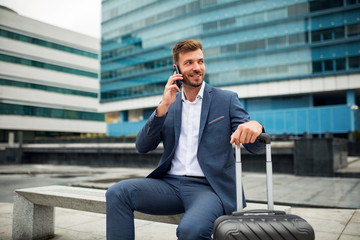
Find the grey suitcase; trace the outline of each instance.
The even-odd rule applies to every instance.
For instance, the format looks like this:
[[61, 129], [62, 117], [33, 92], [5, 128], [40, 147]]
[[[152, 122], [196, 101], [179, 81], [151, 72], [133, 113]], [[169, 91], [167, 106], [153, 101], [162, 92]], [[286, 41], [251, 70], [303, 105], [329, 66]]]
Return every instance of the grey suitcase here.
[[213, 229], [213, 240], [240, 240], [244, 239], [249, 240], [277, 240], [281, 239], [288, 240], [311, 240], [315, 239], [314, 231], [310, 224], [305, 220], [297, 215], [287, 214], [283, 211], [275, 211], [272, 192], [272, 172], [271, 149], [271, 139], [269, 135], [263, 132], [258, 139], [266, 142], [266, 165], [267, 187], [268, 209], [264, 209], [243, 211], [242, 186], [242, 181], [241, 177], [242, 173], [242, 168], [240, 148], [236, 148], [236, 181], [237, 211], [230, 215], [221, 216], [215, 221]]

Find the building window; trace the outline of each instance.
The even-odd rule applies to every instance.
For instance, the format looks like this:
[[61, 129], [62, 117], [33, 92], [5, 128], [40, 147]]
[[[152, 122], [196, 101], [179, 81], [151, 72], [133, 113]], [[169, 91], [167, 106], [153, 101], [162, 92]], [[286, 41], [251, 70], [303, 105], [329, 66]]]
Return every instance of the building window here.
[[3, 54], [0, 54], [0, 61], [2, 61], [19, 64], [30, 66], [47, 69], [57, 71], [73, 74], [78, 75], [85, 76], [93, 78], [98, 78], [98, 74], [96, 73], [85, 71], [57, 65], [31, 60]]
[[332, 1], [326, 0], [317, 0], [315, 1], [310, 1], [310, 12], [320, 11], [332, 8], [340, 7], [344, 5], [343, 0], [330, 0]]
[[128, 113], [128, 121], [131, 122], [135, 122], [142, 121], [143, 119], [143, 113], [142, 109], [136, 109], [132, 110], [129, 110]]
[[241, 52], [254, 51], [259, 50], [263, 50], [267, 47], [266, 46], [265, 40], [254, 40], [256, 41], [252, 41], [241, 43], [238, 44], [238, 51]]
[[360, 1], [358, 0], [346, 0], [346, 5], [352, 5], [360, 3]]
[[333, 64], [333, 60], [328, 60], [324, 61], [324, 71], [326, 72], [335, 70], [334, 69]]
[[132, 43], [129, 45], [122, 46], [116, 49], [102, 53], [102, 60], [105, 60], [118, 57], [124, 56], [138, 51], [142, 49], [142, 43], [140, 39], [137, 39], [137, 42], [133, 43]]
[[279, 48], [281, 48], [287, 45], [286, 36], [280, 36], [282, 37], [269, 38], [268, 41], [268, 49]]
[[115, 90], [106, 91], [101, 93], [101, 101], [106, 101], [120, 99], [126, 99], [131, 97], [144, 96], [159, 94], [162, 94], [164, 89], [164, 82], [159, 82], [157, 83], [147, 84], [145, 85], [119, 89]]
[[[336, 71], [341, 71], [349, 69], [360, 69], [360, 56], [352, 56], [354, 57], [343, 58], [331, 59], [319, 61], [315, 61], [312, 63], [313, 69], [313, 73], [318, 73]], [[347, 64], [347, 60], [348, 62], [348, 67]]]
[[288, 9], [288, 15], [289, 17], [294, 16], [301, 15], [309, 13], [309, 3], [307, 2], [303, 2], [305, 3], [301, 3], [289, 6]]
[[25, 42], [41, 46], [71, 53], [79, 55], [96, 59], [98, 59], [98, 54], [70, 47], [44, 40], [32, 37], [27, 36], [22, 34], [20, 34], [2, 29], [0, 29], [0, 36], [8, 38]]
[[104, 114], [98, 113], [78, 111], [69, 110], [61, 109], [46, 108], [33, 106], [28, 106], [18, 105], [14, 104], [0, 103], [0, 115], [17, 115], [28, 116], [41, 117], [54, 118], [69, 119], [78, 120], [101, 121], [105, 121]]
[[306, 39], [306, 34], [304, 33], [297, 33], [299, 34], [295, 34], [289, 35], [289, 43], [290, 47], [292, 45], [296, 45], [305, 44], [307, 42]]
[[235, 25], [236, 21], [235, 17], [231, 17], [233, 18], [229, 18], [221, 20], [220, 21], [220, 28], [226, 28], [233, 27]]
[[221, 53], [224, 54], [232, 54], [236, 53], [236, 44], [232, 44], [230, 45], [226, 45], [221, 47]]
[[311, 34], [312, 38], [312, 42], [316, 42], [325, 41], [336, 39], [341, 39], [345, 37], [345, 31], [344, 27], [336, 27], [338, 28], [333, 28], [315, 31], [312, 31]]
[[346, 58], [340, 58], [335, 60], [336, 67], [336, 71], [339, 71], [346, 70]]
[[333, 31], [334, 39], [341, 39], [345, 37], [345, 28], [343, 27], [336, 27], [338, 28], [333, 28]]
[[10, 80], [0, 78], [0, 85], [7, 86], [12, 86], [17, 87], [34, 89], [38, 90], [42, 90], [50, 92], [73, 95], [97, 98], [98, 94], [96, 93], [83, 91], [70, 89], [55, 87], [37, 84]]
[[322, 65], [321, 61], [315, 61], [315, 63], [314, 61], [312, 65], [313, 69], [313, 73], [318, 73], [322, 72]]
[[214, 57], [219, 56], [220, 52], [220, 48], [218, 47], [211, 47], [213, 48], [208, 48], [204, 49], [204, 54], [206, 57], [206, 58], [210, 57]]
[[320, 106], [337, 105], [342, 104], [346, 104], [346, 92], [344, 91], [336, 91], [334, 92], [329, 92], [331, 93], [326, 92], [320, 93], [315, 93], [313, 96], [313, 103], [315, 107]]
[[353, 57], [349, 57], [349, 68], [352, 69], [359, 69], [360, 67], [360, 56], [355, 56]]
[[217, 2], [217, 0], [200, 0], [200, 3], [201, 7], [205, 7], [216, 4]]
[[348, 37], [352, 37], [360, 35], [360, 23], [356, 23], [356, 24], [347, 25], [347, 35]]
[[216, 31], [218, 27], [217, 25], [217, 21], [213, 21], [213, 22], [204, 23], [203, 26], [203, 31], [205, 32], [212, 31]]
[[266, 12], [267, 20], [268, 21], [273, 21], [279, 19], [286, 18], [287, 16], [287, 8], [280, 8], [278, 9], [270, 10]]
[[[123, 67], [113, 70], [105, 72], [104, 71], [101, 75], [102, 80], [106, 80], [116, 78], [125, 77], [131, 75], [137, 74], [141, 72], [152, 70], [154, 69], [165, 68], [172, 65], [172, 58], [165, 58], [161, 59], [155, 60], [149, 62], [141, 63], [133, 65]], [[135, 61], [130, 61], [129, 60], [130, 64], [134, 62]], [[135, 60], [139, 61], [139, 58]]]

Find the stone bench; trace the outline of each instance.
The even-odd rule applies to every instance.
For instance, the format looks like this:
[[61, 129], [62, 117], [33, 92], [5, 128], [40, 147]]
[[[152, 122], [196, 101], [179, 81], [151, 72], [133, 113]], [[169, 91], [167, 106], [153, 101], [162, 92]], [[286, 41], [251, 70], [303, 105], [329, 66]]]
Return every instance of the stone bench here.
[[[57, 207], [106, 214], [106, 205], [105, 194], [106, 190], [54, 185], [50, 186], [21, 189], [15, 190], [13, 213], [13, 240], [42, 239], [48, 239], [54, 237], [55, 222], [54, 215], [54, 207]], [[139, 212], [135, 212], [135, 218], [144, 220], [167, 223], [174, 224], [178, 224], [182, 214], [165, 216], [144, 214]], [[262, 208], [266, 208], [265, 204], [254, 204], [248, 203], [247, 209]], [[284, 210], [290, 214], [290, 207], [282, 206], [274, 206], [278, 210]]]

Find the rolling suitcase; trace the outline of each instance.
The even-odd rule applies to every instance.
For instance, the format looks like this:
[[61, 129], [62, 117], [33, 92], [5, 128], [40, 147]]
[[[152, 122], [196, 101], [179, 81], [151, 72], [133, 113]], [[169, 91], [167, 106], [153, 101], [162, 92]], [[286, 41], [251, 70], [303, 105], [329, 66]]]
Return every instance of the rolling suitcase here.
[[214, 223], [213, 232], [213, 240], [239, 240], [243, 239], [250, 240], [277, 240], [281, 239], [288, 240], [311, 240], [315, 238], [314, 230], [309, 223], [297, 215], [287, 214], [283, 211], [275, 211], [274, 207], [272, 191], [272, 173], [271, 150], [271, 139], [269, 135], [265, 133], [263, 133], [257, 138], [266, 142], [266, 165], [267, 187], [268, 209], [261, 210], [253, 210], [243, 211], [242, 192], [242, 178], [241, 180], [242, 168], [240, 148], [236, 147], [236, 187], [237, 211], [229, 215], [220, 216]]

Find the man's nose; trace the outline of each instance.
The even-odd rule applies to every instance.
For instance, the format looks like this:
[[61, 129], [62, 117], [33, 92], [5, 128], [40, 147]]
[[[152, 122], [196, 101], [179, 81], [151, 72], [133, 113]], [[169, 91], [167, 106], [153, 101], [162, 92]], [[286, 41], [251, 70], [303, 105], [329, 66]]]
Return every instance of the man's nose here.
[[200, 65], [198, 63], [194, 63], [193, 66], [193, 70], [196, 71], [200, 71]]

